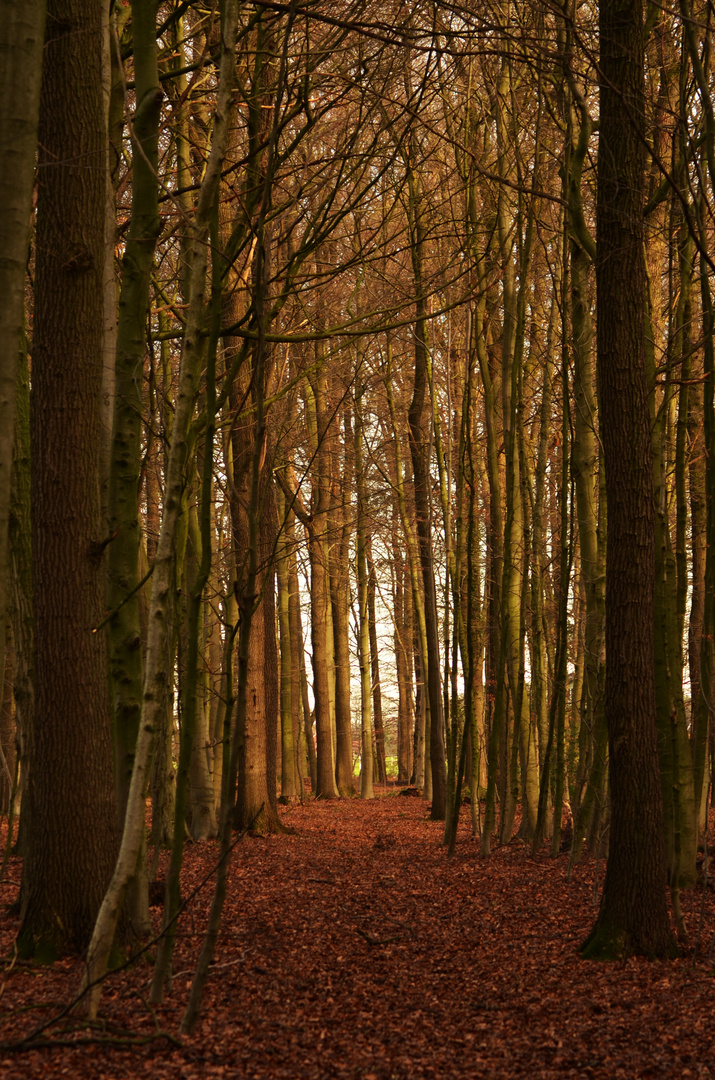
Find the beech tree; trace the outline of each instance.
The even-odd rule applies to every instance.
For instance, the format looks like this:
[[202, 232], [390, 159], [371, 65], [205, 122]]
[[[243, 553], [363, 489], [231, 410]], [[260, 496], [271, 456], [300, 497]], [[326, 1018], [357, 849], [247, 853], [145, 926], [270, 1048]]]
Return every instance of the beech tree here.
[[644, 36], [642, 0], [600, 0], [600, 100], [597, 233], [598, 371], [608, 514], [606, 565], [606, 658], [605, 711], [608, 728], [611, 805], [609, 855], [599, 916], [580, 953], [585, 958], [616, 958], [633, 952], [663, 959], [675, 954], [666, 905], [663, 823], [657, 749], [654, 656], [655, 537], [651, 447], [645, 357], [645, 268], [643, 244], [644, 168]]
[[0, 673], [5, 672], [4, 652], [8, 586], [8, 541], [15, 402], [24, 315], [23, 306], [28, 247], [39, 107], [45, 12], [45, 0], [35, 0], [19, 6], [11, 0], [4, 0], [0, 9], [0, 157], [4, 163], [0, 178], [0, 205], [4, 207], [0, 229], [0, 249], [3, 253], [0, 269], [0, 427], [0, 628]]
[[32, 826], [23, 872], [21, 950], [42, 958], [86, 947], [111, 872], [117, 845], [105, 639], [97, 631], [104, 610], [105, 538], [102, 532], [99, 473], [103, 314], [101, 305], [106, 187], [106, 130], [102, 78], [103, 6], [100, 1], [52, 0], [48, 5], [40, 108], [34, 333], [32, 349], [31, 429], [35, 643], [35, 715], [31, 782]]

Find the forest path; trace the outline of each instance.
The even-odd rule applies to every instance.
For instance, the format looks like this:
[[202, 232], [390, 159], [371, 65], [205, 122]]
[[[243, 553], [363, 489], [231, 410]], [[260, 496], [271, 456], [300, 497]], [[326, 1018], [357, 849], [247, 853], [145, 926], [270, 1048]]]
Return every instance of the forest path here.
[[[212, 1077], [366, 1080], [427, 1080], [456, 1077], [715, 1077], [715, 1031], [712, 1024], [712, 966], [686, 958], [664, 966], [633, 959], [624, 966], [585, 964], [575, 953], [593, 921], [594, 862], [585, 862], [566, 883], [568, 857], [532, 859], [523, 844], [497, 848], [489, 862], [481, 860], [464, 810], [457, 854], [449, 861], [441, 844], [443, 825], [428, 820], [424, 801], [394, 794], [366, 803], [355, 800], [312, 802], [282, 812], [295, 834], [242, 840], [234, 852], [222, 932], [197, 1031], [177, 1048], [164, 1039], [131, 1049], [103, 1044], [33, 1049], [22, 1054], [0, 1049], [1, 1080], [80, 1074], [98, 1078], [135, 1076]], [[0, 1008], [0, 1040], [15, 1039], [69, 997], [79, 982], [79, 963], [67, 961], [48, 969], [17, 968], [5, 973]], [[179, 927], [173, 988], [155, 1017], [161, 1030], [177, 1033], [211, 897], [209, 884], [191, 904]], [[150, 968], [141, 963], [108, 981], [101, 1004], [109, 1038], [121, 1030], [150, 1036], [156, 1027], [145, 1001]], [[185, 896], [215, 859], [215, 844], [187, 847], [183, 888]], [[697, 932], [701, 891], [683, 897], [691, 931]], [[704, 940], [708, 947], [715, 920], [715, 898], [707, 892]], [[7, 956], [16, 926], [3, 910], [1, 947]], [[82, 1037], [53, 1028], [47, 1038]], [[19, 882], [20, 867], [14, 859], [9, 882]], [[3, 885], [1, 902], [12, 900], [10, 883]]]

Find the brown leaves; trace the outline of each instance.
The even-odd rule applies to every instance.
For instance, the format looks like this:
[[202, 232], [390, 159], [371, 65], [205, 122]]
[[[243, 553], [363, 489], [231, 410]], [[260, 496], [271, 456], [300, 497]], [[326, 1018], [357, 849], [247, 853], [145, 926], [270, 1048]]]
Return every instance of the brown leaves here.
[[[103, 1030], [89, 1030], [73, 1018], [45, 1034], [63, 1041], [110, 1036], [119, 1042], [37, 1049], [19, 1056], [0, 1049], [2, 1079], [78, 1073], [97, 1076], [243, 1077], [263, 1080], [343, 1078], [418, 1080], [434, 1077], [652, 1077], [714, 1075], [715, 1039], [711, 1023], [712, 967], [686, 958], [665, 966], [632, 959], [624, 967], [582, 963], [575, 952], [593, 922], [593, 863], [578, 867], [570, 884], [565, 881], [567, 857], [532, 859], [526, 846], [501, 848], [485, 863], [463, 820], [456, 856], [449, 861], [441, 844], [443, 825], [429, 821], [423, 800], [388, 797], [374, 801], [316, 802], [284, 812], [297, 834], [243, 841], [234, 853], [221, 936], [197, 1031], [178, 1049], [161, 1040], [146, 1046], [121, 1044], [122, 1033], [136, 1039], [178, 1030], [210, 902], [210, 885], [194, 900], [180, 922], [172, 992], [154, 1018], [145, 1000], [151, 969], [145, 962], [110, 979], [104, 999]], [[46, 970], [17, 965], [0, 978], [0, 1040], [15, 1040], [70, 998], [79, 980], [80, 964], [66, 961]], [[206, 844], [187, 847], [182, 891], [187, 895], [208, 870], [216, 847]], [[691, 926], [697, 926], [701, 891], [682, 897]], [[16, 923], [6, 915], [0, 925], [3, 952], [8, 956]], [[15, 864], [1, 898], [6, 905], [15, 897], [21, 869]], [[712, 935], [715, 897], [706, 894], [705, 943]]]

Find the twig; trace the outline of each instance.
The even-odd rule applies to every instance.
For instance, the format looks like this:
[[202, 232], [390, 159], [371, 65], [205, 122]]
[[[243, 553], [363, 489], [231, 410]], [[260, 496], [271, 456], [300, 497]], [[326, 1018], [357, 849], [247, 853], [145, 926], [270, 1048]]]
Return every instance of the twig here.
[[[239, 964], [245, 963], [246, 958], [244, 953], [242, 952], [240, 957], [236, 960], [226, 962], [221, 964], [213, 963], [209, 966], [209, 975], [219, 970], [230, 968]], [[173, 981], [187, 975], [193, 975], [193, 969], [185, 969], [172, 975]]]
[[182, 1042], [170, 1033], [162, 1030], [147, 1036], [137, 1037], [116, 1038], [97, 1036], [83, 1036], [78, 1038], [36, 1039], [30, 1042], [20, 1041], [14, 1044], [1, 1043], [0, 1048], [4, 1051], [11, 1050], [15, 1052], [28, 1052], [38, 1049], [71, 1048], [89, 1045], [104, 1045], [116, 1048], [145, 1046], [158, 1039], [165, 1039], [177, 1047], [182, 1047]]

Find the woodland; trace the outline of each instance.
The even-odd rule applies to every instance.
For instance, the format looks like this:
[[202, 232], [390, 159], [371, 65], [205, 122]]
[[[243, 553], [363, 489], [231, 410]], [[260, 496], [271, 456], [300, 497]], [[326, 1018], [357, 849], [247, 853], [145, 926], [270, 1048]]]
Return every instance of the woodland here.
[[[106, 1076], [133, 1071], [119, 1050], [183, 1069], [269, 1076], [361, 1076], [461, 1075], [456, 1046], [486, 1075], [707, 1075], [713, 1057], [703, 1029], [714, 916], [708, 881], [713, 755], [715, 572], [715, 126], [712, 0], [338, 1], [0, 0], [0, 668], [4, 673], [0, 730], [0, 800], [4, 829], [0, 1052], [8, 1069], [69, 1068], [112, 1050]], [[642, 1038], [627, 1040], [628, 1010], [638, 1008]]]

